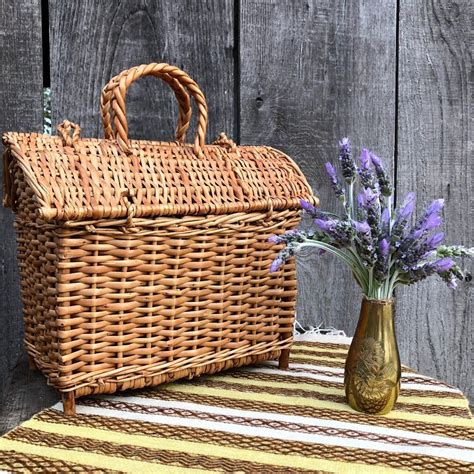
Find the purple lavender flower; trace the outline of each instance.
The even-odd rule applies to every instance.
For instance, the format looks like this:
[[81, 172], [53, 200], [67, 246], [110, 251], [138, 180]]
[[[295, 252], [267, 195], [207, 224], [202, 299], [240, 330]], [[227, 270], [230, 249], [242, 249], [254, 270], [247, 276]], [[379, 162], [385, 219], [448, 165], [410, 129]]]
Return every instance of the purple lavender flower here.
[[382, 239], [379, 244], [379, 248], [381, 256], [386, 257], [388, 256], [390, 247], [389, 243], [387, 239]]
[[436, 199], [429, 205], [426, 211], [427, 216], [428, 215], [432, 214], [436, 214], [440, 212], [444, 206], [444, 199]]
[[367, 218], [367, 211], [364, 206], [365, 200], [364, 201], [364, 196], [362, 194], [358, 194], [357, 197], [357, 210], [356, 214], [358, 219], [361, 221], [365, 221]]
[[382, 239], [379, 243], [377, 253], [377, 260], [374, 267], [375, 271], [375, 276], [379, 281], [383, 281], [388, 275], [389, 269], [388, 262], [388, 258], [390, 249], [390, 245], [387, 239]]
[[362, 222], [354, 221], [354, 226], [357, 232], [362, 234], [366, 234], [370, 232], [370, 227], [368, 223], [366, 222]]
[[415, 205], [416, 200], [416, 196], [414, 192], [409, 192], [406, 196], [401, 207], [400, 208], [398, 212], [398, 216], [404, 220], [408, 220], [411, 216], [413, 212]]
[[370, 167], [371, 160], [370, 157], [370, 153], [368, 149], [364, 148], [363, 148], [359, 159], [360, 161], [361, 168], [365, 169], [369, 169]]
[[377, 187], [377, 185], [373, 171], [371, 167], [370, 153], [367, 149], [363, 149], [360, 156], [359, 160], [360, 164], [358, 171], [361, 183], [363, 188], [369, 188], [375, 191]]
[[369, 268], [373, 267], [377, 260], [376, 247], [370, 232], [361, 232], [357, 234], [357, 237], [354, 242], [357, 252], [361, 259], [364, 266]]
[[456, 289], [458, 285], [456, 280], [455, 277], [451, 277], [448, 281], [447, 283], [449, 288], [452, 289]]
[[[468, 272], [466, 270], [462, 270], [454, 261], [450, 262], [444, 262], [440, 264], [438, 260], [438, 267], [441, 267], [438, 271], [438, 275], [446, 282], [449, 288], [454, 289], [457, 287], [457, 280], [464, 281], [472, 281], [472, 275]], [[469, 249], [463, 248], [464, 251]], [[455, 246], [459, 248], [461, 246]]]
[[382, 234], [387, 237], [389, 238], [390, 236], [390, 218], [391, 220], [390, 209], [387, 207], [385, 207], [381, 215], [381, 220]]
[[357, 168], [352, 157], [351, 144], [349, 138], [343, 138], [339, 143], [339, 160], [341, 164], [342, 175], [343, 175], [345, 181], [349, 184], [353, 183], [356, 175]]
[[278, 257], [271, 263], [270, 270], [271, 273], [275, 272], [285, 263], [282, 258]]
[[427, 239], [425, 244], [429, 250], [427, 251], [431, 251], [436, 249], [442, 241], [444, 239], [444, 235], [443, 231], [438, 233], [434, 234]]
[[418, 220], [418, 221], [408, 236], [413, 240], [419, 240], [429, 232], [437, 227], [442, 224], [442, 218], [438, 215], [442, 208], [444, 204], [444, 200], [439, 199], [434, 201], [429, 205], [424, 214], [422, 218]]
[[322, 230], [326, 232], [330, 232], [334, 225], [333, 221], [329, 220], [325, 220], [320, 218], [318, 218], [314, 220], [314, 222], [318, 228], [319, 227]]
[[310, 214], [311, 214], [317, 211], [316, 207], [307, 201], [303, 199], [301, 199], [300, 202], [302, 209]]
[[370, 159], [375, 168], [379, 167], [383, 167], [381, 159], [374, 154], [375, 153], [370, 152]]
[[371, 228], [368, 222], [364, 221], [359, 222], [354, 220], [353, 224], [355, 229], [357, 233], [357, 237], [354, 242], [357, 250], [361, 258], [364, 265], [368, 267], [372, 267], [375, 263], [376, 259], [376, 250], [373, 239], [371, 233]]
[[303, 242], [308, 234], [298, 229], [293, 229], [281, 235], [274, 235], [268, 238], [268, 241], [274, 244], [279, 244], [283, 243], [288, 244], [294, 242]]
[[433, 262], [425, 262], [412, 266], [407, 266], [402, 267], [404, 283], [408, 284], [412, 284], [422, 280], [434, 274], [439, 274], [449, 285], [455, 283], [452, 277], [454, 273], [455, 263], [451, 258], [444, 258]]
[[457, 286], [457, 279], [462, 280], [466, 279], [470, 276], [467, 272], [463, 272], [459, 266], [452, 259], [448, 258], [443, 258], [433, 263], [436, 268], [438, 274], [447, 284], [450, 289], [455, 289]]
[[[445, 235], [441, 232], [431, 232], [442, 223], [440, 214], [444, 204], [442, 199], [433, 201], [412, 228], [408, 229], [415, 207], [415, 193], [409, 193], [396, 211], [392, 213], [389, 198], [392, 194], [391, 184], [381, 159], [366, 149], [362, 150], [358, 167], [353, 161], [349, 140], [345, 137], [340, 143], [339, 158], [344, 179], [348, 183], [352, 192], [355, 178], [359, 175], [361, 192], [357, 195], [356, 213], [351, 206], [353, 198], [346, 200], [344, 185], [332, 164], [326, 163], [326, 170], [337, 196], [344, 199], [346, 206], [346, 216], [339, 218], [333, 214], [321, 211], [307, 201], [301, 200], [302, 209], [312, 218], [314, 226], [303, 231], [295, 230], [270, 237], [269, 241], [283, 247], [271, 266], [271, 272], [276, 271], [297, 252], [301, 245], [308, 243], [318, 248], [330, 245], [334, 253], [351, 266], [358, 283], [366, 294], [386, 297], [393, 287], [401, 283], [411, 284], [436, 274], [447, 283], [450, 288], [455, 288], [458, 280], [467, 280], [473, 277], [458, 266], [451, 257], [461, 257], [474, 256], [474, 250], [461, 246], [449, 246], [441, 245]], [[351, 254], [356, 253], [358, 262], [352, 260], [343, 247], [349, 247]], [[360, 261], [364, 265], [365, 269], [360, 267]]]
[[414, 255], [415, 259], [426, 260], [436, 254], [437, 249], [444, 238], [444, 233], [440, 232], [432, 235], [425, 240], [417, 241], [414, 242], [413, 246], [416, 250], [416, 255]]
[[373, 165], [374, 165], [378, 181], [379, 188], [382, 195], [387, 196], [385, 197], [391, 196], [393, 191], [387, 174], [379, 157], [378, 157], [370, 151], [370, 158]]
[[405, 235], [408, 222], [410, 219], [414, 209], [416, 200], [416, 196], [414, 192], [409, 192], [406, 196], [401, 206], [397, 209], [396, 214], [395, 220], [392, 228], [391, 237], [391, 246], [394, 248], [400, 248], [401, 242]]
[[307, 201], [302, 199], [301, 201], [300, 199], [300, 204], [304, 212], [308, 214], [309, 216], [313, 218], [317, 218], [326, 219], [326, 214]]
[[282, 265], [295, 255], [297, 247], [299, 243], [305, 241], [305, 234], [302, 232], [296, 230], [296, 232], [291, 232], [284, 234], [280, 237], [287, 236], [286, 245], [279, 253], [272, 263], [270, 267], [270, 272], [274, 272], [278, 270]]
[[430, 257], [444, 238], [444, 233], [438, 233], [431, 236], [426, 239], [422, 238], [416, 234], [422, 231], [417, 231], [411, 233], [401, 241], [395, 253], [395, 259], [400, 266], [413, 266]]
[[361, 195], [362, 207], [363, 211], [360, 213], [365, 216], [368, 223], [371, 229], [373, 239], [377, 239], [381, 232], [381, 208], [379, 199], [380, 195], [377, 191], [375, 191], [370, 188], [365, 188]]
[[455, 262], [450, 258], [443, 258], [433, 263], [436, 272], [440, 273], [445, 272], [451, 269], [455, 264]]
[[378, 192], [374, 192], [371, 188], [365, 188], [362, 194], [365, 206], [373, 206], [376, 202], [378, 199], [380, 195]]
[[342, 220], [332, 219], [325, 220], [321, 219], [315, 219], [314, 223], [317, 226], [330, 237], [332, 238], [335, 245], [339, 247], [344, 247], [348, 246], [352, 242], [354, 235], [354, 230], [350, 222]]
[[386, 207], [383, 211], [381, 217], [382, 223], [387, 226], [389, 225], [390, 221], [390, 209]]
[[411, 266], [406, 265], [401, 268], [401, 278], [404, 283], [409, 285], [420, 281], [436, 273], [437, 273], [436, 268], [432, 262], [427, 262]]
[[325, 168], [327, 173], [331, 179], [332, 180], [337, 180], [337, 174], [335, 169], [331, 163], [330, 162], [326, 162], [325, 164]]
[[432, 213], [434, 214], [429, 214], [426, 219], [421, 226], [420, 230], [423, 232], [427, 232], [432, 230], [442, 224], [442, 220], [440, 216], [436, 214]]
[[345, 192], [344, 189], [339, 181], [335, 168], [333, 167], [331, 163], [327, 162], [325, 165], [326, 171], [331, 181], [332, 187], [336, 195], [339, 199], [344, 200], [345, 196]]

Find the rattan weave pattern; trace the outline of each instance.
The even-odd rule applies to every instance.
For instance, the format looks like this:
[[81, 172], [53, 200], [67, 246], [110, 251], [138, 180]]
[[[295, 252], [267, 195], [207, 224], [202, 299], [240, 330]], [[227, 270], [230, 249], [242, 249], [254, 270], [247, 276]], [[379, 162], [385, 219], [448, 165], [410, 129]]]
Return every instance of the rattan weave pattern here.
[[[203, 94], [185, 73], [169, 65], [156, 64], [133, 68], [120, 74], [103, 90], [102, 105], [104, 120], [107, 139], [81, 139], [79, 126], [66, 121], [59, 127], [60, 137], [32, 134], [9, 133], [4, 136], [5, 203], [15, 211], [27, 350], [37, 367], [47, 375], [49, 382], [72, 399], [76, 396], [141, 387], [278, 357], [281, 350], [290, 347], [296, 291], [295, 268], [291, 263], [273, 275], [268, 269], [279, 248], [268, 243], [268, 238], [295, 226], [299, 220], [297, 208], [301, 197], [316, 202], [307, 181], [292, 160], [279, 151], [266, 147], [239, 147], [222, 135], [214, 145], [203, 145], [208, 111]], [[148, 74], [163, 78], [175, 91], [180, 106], [177, 142], [128, 141], [124, 99], [126, 89], [136, 78]], [[190, 102], [186, 89], [198, 102], [198, 132], [193, 146], [182, 143], [190, 118]]]

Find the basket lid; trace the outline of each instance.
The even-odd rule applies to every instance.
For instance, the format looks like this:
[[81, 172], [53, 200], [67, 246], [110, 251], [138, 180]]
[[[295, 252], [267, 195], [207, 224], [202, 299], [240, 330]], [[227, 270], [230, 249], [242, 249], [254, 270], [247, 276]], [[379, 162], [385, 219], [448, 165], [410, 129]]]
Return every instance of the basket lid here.
[[[6, 133], [3, 138], [7, 150], [5, 164], [8, 169], [12, 159], [17, 163], [38, 204], [37, 212], [44, 221], [76, 221], [140, 217], [219, 214], [249, 211], [281, 210], [298, 207], [300, 198], [314, 200], [310, 186], [296, 164], [285, 154], [270, 147], [237, 146], [223, 135], [212, 145], [204, 145], [207, 120], [207, 106], [204, 96], [192, 79], [177, 68], [164, 64], [151, 64], [130, 69], [113, 78], [103, 90], [101, 102], [105, 139], [80, 138], [80, 127], [65, 120], [58, 128], [60, 136], [19, 133]], [[124, 99], [126, 90], [132, 82], [143, 75], [154, 75], [163, 79], [174, 89], [179, 105], [179, 120], [176, 142], [129, 141]], [[198, 128], [193, 145], [184, 144], [184, 138], [192, 114], [188, 92], [196, 101], [199, 112]], [[6, 193], [6, 204], [15, 199]], [[11, 170], [5, 169], [6, 181]], [[13, 188], [8, 182], [5, 190]]]

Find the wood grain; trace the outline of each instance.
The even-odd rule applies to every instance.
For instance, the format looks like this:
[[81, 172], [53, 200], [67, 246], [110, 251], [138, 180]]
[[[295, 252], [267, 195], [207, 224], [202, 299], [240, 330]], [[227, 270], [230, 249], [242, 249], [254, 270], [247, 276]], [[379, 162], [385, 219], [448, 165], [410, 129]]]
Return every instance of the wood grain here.
[[[167, 62], [183, 69], [200, 85], [209, 102], [209, 117], [208, 140], [212, 140], [222, 131], [229, 133], [234, 129], [234, 115], [233, 0], [209, 0], [183, 3], [170, 0], [93, 1], [67, 2], [53, 0], [49, 2], [50, 18], [52, 113], [53, 126], [65, 119], [80, 123], [84, 136], [103, 136], [99, 113], [99, 98], [102, 87], [116, 74], [132, 66], [153, 62]], [[155, 78], [147, 77], [135, 82], [127, 96], [127, 113], [131, 138], [173, 140], [177, 120], [177, 103], [169, 87]], [[192, 141], [194, 129], [188, 133], [188, 141]]]
[[[42, 55], [41, 12], [39, 0], [26, 0], [18, 2], [14, 0], [0, 0], [0, 62], [2, 69], [0, 76], [0, 135], [7, 131], [40, 131], [42, 127]], [[11, 370], [15, 365], [22, 350], [22, 319], [13, 224], [13, 216], [10, 210], [0, 206], [0, 360], [0, 406], [11, 377]], [[0, 172], [0, 183], [3, 183], [3, 168]]]
[[[393, 162], [395, 121], [396, 0], [385, 0], [375, 9], [371, 0], [343, 1], [313, 1], [303, 2], [267, 0], [242, 0], [240, 15], [241, 109], [241, 142], [251, 144], [268, 144], [287, 152], [300, 166], [326, 209], [335, 209], [336, 202], [324, 173], [324, 162], [337, 160], [337, 141], [344, 136], [352, 137], [356, 150], [360, 150], [360, 145], [372, 148], [389, 163]], [[317, 257], [313, 251], [298, 260], [298, 319], [304, 325], [332, 325], [352, 335], [358, 316], [361, 296], [347, 270], [329, 256]]]
[[4, 401], [0, 406], [0, 436], [11, 429], [30, 418], [42, 409], [52, 406], [60, 397], [58, 392], [46, 384], [44, 376], [38, 371], [29, 369], [26, 353], [23, 353], [16, 365], [11, 371], [12, 377], [12, 381], [5, 393]]
[[[474, 21], [474, 4], [471, 0], [419, 2], [414, 0], [401, 0], [400, 7], [398, 170], [397, 188], [399, 197], [411, 190], [417, 190], [419, 211], [422, 203], [440, 197], [445, 197], [446, 242], [472, 245], [474, 241], [473, 222], [474, 204], [473, 181], [473, 101], [474, 91], [473, 60], [474, 36], [472, 28]], [[403, 289], [399, 292], [398, 317], [399, 344], [402, 358], [422, 373], [437, 377], [461, 388], [472, 402], [474, 398], [473, 355], [473, 282], [461, 284], [457, 291], [448, 290], [443, 282], [432, 279], [413, 287]]]

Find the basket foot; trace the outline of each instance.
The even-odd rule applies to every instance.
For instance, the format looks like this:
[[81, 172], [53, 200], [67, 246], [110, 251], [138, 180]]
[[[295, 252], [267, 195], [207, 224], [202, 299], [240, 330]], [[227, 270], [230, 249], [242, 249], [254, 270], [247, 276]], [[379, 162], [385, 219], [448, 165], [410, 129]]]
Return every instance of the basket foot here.
[[28, 363], [29, 369], [33, 371], [37, 371], [38, 369], [35, 362], [34, 358], [29, 354], [28, 355]]
[[289, 363], [290, 349], [282, 349], [281, 352], [279, 359], [279, 369], [285, 370], [289, 368]]
[[71, 416], [76, 414], [75, 398], [74, 393], [75, 392], [66, 392], [62, 394], [63, 410], [65, 415], [67, 416]]

